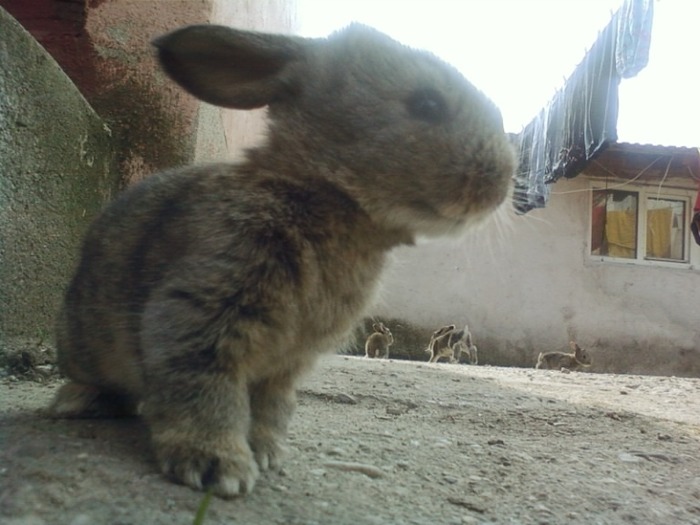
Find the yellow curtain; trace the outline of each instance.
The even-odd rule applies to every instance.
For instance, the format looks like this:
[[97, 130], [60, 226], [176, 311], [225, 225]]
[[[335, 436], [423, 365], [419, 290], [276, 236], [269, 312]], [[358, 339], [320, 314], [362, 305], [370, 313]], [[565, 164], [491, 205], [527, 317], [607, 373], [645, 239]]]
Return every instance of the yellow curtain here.
[[653, 258], [671, 258], [671, 237], [673, 213], [672, 207], [666, 208], [647, 210], [647, 256]]
[[627, 211], [608, 211], [606, 217], [606, 223], [605, 230], [608, 246], [608, 256], [626, 258], [635, 258], [636, 254], [636, 222], [635, 211], [631, 210]]

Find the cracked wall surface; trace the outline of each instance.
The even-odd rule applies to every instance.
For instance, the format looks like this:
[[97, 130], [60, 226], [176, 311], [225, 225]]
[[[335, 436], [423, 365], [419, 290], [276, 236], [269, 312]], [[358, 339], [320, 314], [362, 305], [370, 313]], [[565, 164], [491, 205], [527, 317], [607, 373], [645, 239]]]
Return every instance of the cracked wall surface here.
[[0, 8], [0, 177], [0, 336], [49, 337], [56, 308], [73, 266], [82, 234], [89, 220], [116, 191], [113, 142], [110, 130], [92, 109], [56, 63], [10, 15]]

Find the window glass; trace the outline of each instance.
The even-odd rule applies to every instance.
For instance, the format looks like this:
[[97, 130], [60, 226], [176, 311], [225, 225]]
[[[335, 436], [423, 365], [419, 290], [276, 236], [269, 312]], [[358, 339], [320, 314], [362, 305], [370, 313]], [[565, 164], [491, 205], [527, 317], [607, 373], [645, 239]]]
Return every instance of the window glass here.
[[617, 190], [594, 190], [592, 204], [591, 253], [595, 255], [635, 259], [637, 255], [637, 220], [638, 198], [637, 193]]
[[685, 201], [653, 197], [646, 200], [646, 257], [650, 259], [660, 259], [680, 261], [684, 260], [685, 218]]

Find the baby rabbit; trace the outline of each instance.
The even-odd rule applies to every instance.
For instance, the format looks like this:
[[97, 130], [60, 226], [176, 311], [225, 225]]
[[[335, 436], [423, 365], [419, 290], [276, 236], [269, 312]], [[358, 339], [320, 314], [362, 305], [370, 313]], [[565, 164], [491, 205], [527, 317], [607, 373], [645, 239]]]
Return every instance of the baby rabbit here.
[[504, 198], [516, 165], [497, 108], [454, 69], [427, 53], [411, 49], [368, 27], [355, 24], [326, 38], [315, 39], [251, 32], [211, 25], [187, 26], [154, 40], [163, 69], [188, 92], [209, 103], [240, 110], [268, 106], [270, 124], [266, 143], [250, 151], [243, 163], [187, 167], [152, 176], [127, 189], [98, 216], [85, 236], [80, 262], [67, 290], [56, 328], [60, 370], [72, 380], [58, 391], [52, 407], [55, 415], [69, 417], [139, 412], [147, 423], [158, 466], [172, 480], [225, 497], [251, 492], [261, 470], [278, 467], [289, 420], [295, 407], [295, 382], [321, 353], [335, 349], [350, 332], [373, 299], [388, 252], [394, 247], [413, 244], [415, 236], [435, 236], [454, 232], [487, 216]]
[[428, 346], [425, 350], [426, 353], [430, 354], [429, 362], [437, 362], [440, 358], [445, 357], [450, 358], [450, 362], [453, 362], [453, 354], [452, 349], [447, 346], [444, 340], [436, 346], [436, 341], [446, 334], [448, 334], [457, 327], [454, 325], [446, 325], [436, 330], [431, 336]]
[[451, 363], [459, 363], [462, 353], [466, 353], [469, 364], [475, 365], [478, 364], [478, 349], [473, 343], [471, 333], [466, 325], [464, 329], [457, 331], [455, 325], [447, 325], [440, 328], [432, 334], [428, 347], [425, 351], [431, 355], [429, 362], [436, 362], [441, 358], [448, 358]]
[[582, 367], [587, 367], [591, 365], [591, 359], [588, 353], [576, 343], [571, 340], [570, 346], [574, 353], [552, 352], [538, 354], [537, 362], [535, 366], [536, 369], [554, 369], [559, 370], [563, 369], [568, 370], [576, 370]]
[[365, 345], [365, 357], [370, 358], [389, 358], [389, 348], [394, 342], [393, 336], [391, 332], [382, 322], [373, 324], [374, 333], [370, 334], [367, 339]]

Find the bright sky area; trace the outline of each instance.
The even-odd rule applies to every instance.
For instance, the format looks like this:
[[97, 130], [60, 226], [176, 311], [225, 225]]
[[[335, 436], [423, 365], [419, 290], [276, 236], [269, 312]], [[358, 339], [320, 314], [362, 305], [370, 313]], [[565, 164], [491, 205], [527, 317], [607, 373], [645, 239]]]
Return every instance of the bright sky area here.
[[[298, 0], [300, 31], [303, 36], [325, 36], [355, 20], [375, 27], [407, 45], [427, 49], [455, 66], [501, 108], [507, 132], [517, 132], [533, 118], [572, 72], [613, 14], [622, 4], [622, 0]], [[700, 147], [700, 0], [654, 0], [654, 22], [648, 66], [636, 77], [621, 80], [618, 125], [619, 141], [677, 146]]]

